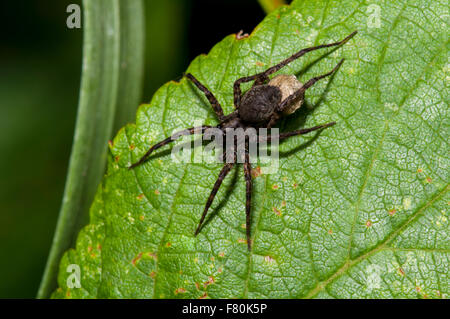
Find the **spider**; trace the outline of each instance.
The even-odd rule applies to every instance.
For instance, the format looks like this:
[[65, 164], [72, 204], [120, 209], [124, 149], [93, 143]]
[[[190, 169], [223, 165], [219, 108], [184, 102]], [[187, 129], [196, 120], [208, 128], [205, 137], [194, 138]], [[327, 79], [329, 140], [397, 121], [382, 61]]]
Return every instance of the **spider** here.
[[[318, 81], [331, 75], [343, 64], [343, 59], [328, 73], [310, 79], [304, 84], [300, 83], [294, 75], [278, 75], [269, 81], [269, 76], [309, 52], [323, 48], [339, 46], [345, 43], [358, 32], [354, 31], [341, 41], [302, 49], [288, 58], [260, 73], [238, 79], [234, 83], [234, 101], [235, 111], [226, 116], [214, 94], [190, 73], [184, 75], [193, 82], [198, 89], [204, 93], [220, 122], [215, 128], [220, 129], [225, 136], [228, 129], [247, 128], [270, 128], [284, 115], [292, 114], [300, 107], [304, 100], [304, 92]], [[252, 187], [251, 166], [249, 158], [248, 143], [246, 138], [245, 143], [245, 151], [243, 161], [244, 174], [246, 183], [246, 234], [248, 250], [251, 250], [250, 228], [251, 214], [251, 201]], [[195, 232], [195, 236], [200, 232], [203, 222], [212, 203], [224, 179], [236, 163], [236, 154], [233, 160], [225, 162], [207, 200], [201, 217]], [[206, 130], [213, 126], [201, 126], [188, 128], [169, 137], [155, 144], [135, 163], [128, 167], [131, 169], [145, 162], [152, 152], [174, 141], [183, 132], [189, 135], [199, 133], [204, 134]], [[322, 125], [266, 137], [267, 141], [276, 138], [280, 140], [333, 126], [336, 122], [331, 122]], [[241, 91], [241, 84], [254, 81], [253, 85], [244, 95]]]

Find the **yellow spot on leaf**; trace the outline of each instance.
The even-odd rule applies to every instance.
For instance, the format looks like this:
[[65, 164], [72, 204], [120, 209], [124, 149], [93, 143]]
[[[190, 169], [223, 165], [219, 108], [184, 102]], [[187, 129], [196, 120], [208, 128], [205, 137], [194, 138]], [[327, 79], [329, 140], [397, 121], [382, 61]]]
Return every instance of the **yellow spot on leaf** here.
[[403, 207], [406, 211], [407, 210], [411, 208], [411, 198], [409, 197], [407, 197], [403, 199]]

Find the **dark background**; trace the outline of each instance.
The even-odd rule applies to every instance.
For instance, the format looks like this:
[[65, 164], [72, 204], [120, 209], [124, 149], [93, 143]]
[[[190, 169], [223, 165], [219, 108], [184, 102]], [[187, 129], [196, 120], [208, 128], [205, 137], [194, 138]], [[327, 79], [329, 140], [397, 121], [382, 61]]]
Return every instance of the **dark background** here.
[[[76, 115], [81, 71], [83, 30], [66, 28], [66, 7], [71, 3], [81, 4], [81, 0], [18, 0], [0, 2], [0, 175], [0, 298], [35, 298], [50, 247], [63, 193]], [[167, 0], [161, 1], [145, 0], [147, 25], [145, 81], [142, 103], [149, 102], [156, 89], [169, 80], [179, 78], [191, 60], [200, 54], [209, 52], [213, 45], [229, 34], [243, 31], [250, 33], [265, 15], [256, 0]]]

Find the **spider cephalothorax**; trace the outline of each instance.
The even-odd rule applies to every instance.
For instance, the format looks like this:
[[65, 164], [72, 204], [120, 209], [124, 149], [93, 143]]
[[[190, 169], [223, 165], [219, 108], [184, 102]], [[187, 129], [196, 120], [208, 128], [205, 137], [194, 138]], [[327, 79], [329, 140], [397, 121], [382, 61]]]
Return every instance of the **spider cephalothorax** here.
[[[318, 81], [333, 74], [343, 62], [343, 59], [328, 73], [313, 78], [302, 84], [293, 75], [279, 75], [269, 81], [269, 76], [308, 52], [323, 48], [337, 46], [345, 43], [357, 33], [355, 31], [341, 41], [329, 44], [325, 44], [300, 50], [285, 60], [263, 72], [236, 80], [234, 84], [234, 101], [235, 111], [225, 116], [221, 106], [213, 94], [191, 74], [185, 74], [205, 95], [221, 123], [215, 127], [221, 130], [224, 136], [230, 129], [237, 128], [247, 129], [252, 128], [270, 128], [284, 115], [292, 114], [302, 105], [305, 91]], [[248, 249], [251, 250], [250, 231], [250, 221], [252, 182], [248, 145], [248, 140], [245, 140], [245, 154], [243, 160], [244, 172], [246, 183], [246, 232]], [[236, 153], [230, 157], [235, 159], [225, 163], [215, 183], [208, 199], [194, 235], [199, 233], [205, 217], [224, 179], [237, 162]], [[143, 163], [153, 151], [173, 141], [181, 135], [203, 133], [212, 126], [191, 127], [181, 132], [177, 133], [154, 145], [141, 157], [139, 161], [129, 167], [131, 169]], [[276, 136], [267, 136], [266, 140], [277, 138], [281, 140], [292, 136], [304, 134], [331, 126], [336, 122], [331, 122], [322, 125], [280, 134]], [[240, 84], [254, 80], [253, 86], [242, 96]]]

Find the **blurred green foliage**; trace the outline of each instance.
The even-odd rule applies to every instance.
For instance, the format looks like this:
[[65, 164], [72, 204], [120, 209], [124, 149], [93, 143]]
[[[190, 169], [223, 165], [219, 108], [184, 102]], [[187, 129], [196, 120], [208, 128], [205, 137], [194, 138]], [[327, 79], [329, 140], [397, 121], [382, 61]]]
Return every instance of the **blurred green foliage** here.
[[[0, 298], [35, 298], [50, 247], [63, 193], [74, 128], [80, 81], [82, 54], [82, 30], [66, 28], [66, 7], [71, 3], [81, 4], [81, 0], [31, 0], [27, 1], [3, 1], [0, 5], [0, 28], [2, 35], [0, 46], [0, 137]], [[265, 15], [256, 0], [217, 0], [213, 2], [204, 0], [172, 0], [158, 1], [146, 0], [146, 64], [143, 102], [149, 102], [156, 89], [169, 80], [179, 78], [191, 59], [201, 53], [205, 53], [226, 35], [241, 30], [249, 33]]]

